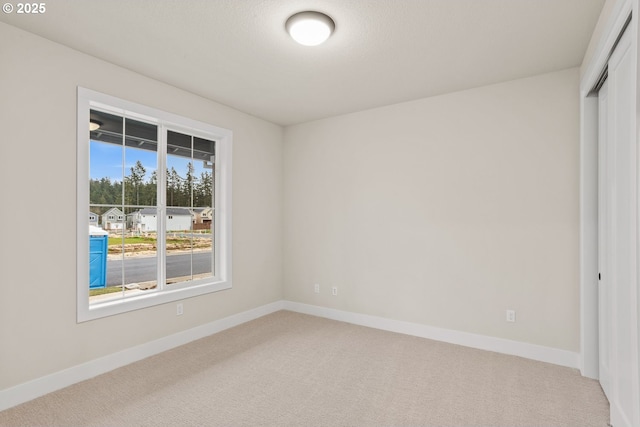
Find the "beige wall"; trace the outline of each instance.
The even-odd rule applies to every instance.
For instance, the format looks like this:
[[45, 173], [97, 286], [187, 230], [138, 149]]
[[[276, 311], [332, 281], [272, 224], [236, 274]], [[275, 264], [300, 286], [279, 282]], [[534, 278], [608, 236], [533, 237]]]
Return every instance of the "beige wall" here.
[[[282, 128], [237, 111], [0, 23], [0, 148], [2, 195], [1, 224], [2, 248], [0, 272], [0, 390], [106, 355], [249, 309], [282, 299]], [[80, 324], [76, 324], [76, 190], [76, 89], [77, 85], [229, 129], [234, 132], [233, 173], [233, 289], [184, 301], [184, 316], [176, 317], [174, 303]]]
[[[285, 129], [284, 176], [284, 245], [285, 281], [284, 297], [289, 300], [575, 351], [579, 351], [578, 214], [579, 121], [578, 68], [559, 72], [302, 124]], [[517, 323], [505, 323], [505, 309], [517, 310]], [[321, 294], [313, 294], [313, 283], [321, 284]], [[338, 286], [338, 296], [331, 296], [331, 286]]]

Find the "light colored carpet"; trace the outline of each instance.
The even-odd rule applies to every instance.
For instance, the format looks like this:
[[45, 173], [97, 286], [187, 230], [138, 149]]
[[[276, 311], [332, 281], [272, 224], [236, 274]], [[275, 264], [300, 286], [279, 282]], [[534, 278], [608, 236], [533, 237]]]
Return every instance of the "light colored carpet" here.
[[362, 426], [607, 426], [609, 405], [597, 382], [580, 376], [579, 371], [540, 362], [388, 332], [285, 311], [281, 311], [80, 383], [0, 413], [0, 426]]

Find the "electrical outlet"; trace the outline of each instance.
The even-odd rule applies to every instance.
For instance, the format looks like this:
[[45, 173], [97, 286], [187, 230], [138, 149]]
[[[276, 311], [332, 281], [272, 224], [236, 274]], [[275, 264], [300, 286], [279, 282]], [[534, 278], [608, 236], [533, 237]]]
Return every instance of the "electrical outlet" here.
[[316, 293], [320, 293], [320, 286], [317, 282], [315, 285], [314, 283], [314, 292]]
[[178, 316], [182, 315], [184, 311], [183, 310], [183, 305], [182, 303], [178, 303], [176, 306], [176, 315]]
[[334, 286], [333, 288], [332, 286], [332, 294], [333, 296], [337, 296], [338, 294], [338, 288]]
[[516, 314], [515, 310], [506, 310], [506, 321], [509, 322], [516, 322]]

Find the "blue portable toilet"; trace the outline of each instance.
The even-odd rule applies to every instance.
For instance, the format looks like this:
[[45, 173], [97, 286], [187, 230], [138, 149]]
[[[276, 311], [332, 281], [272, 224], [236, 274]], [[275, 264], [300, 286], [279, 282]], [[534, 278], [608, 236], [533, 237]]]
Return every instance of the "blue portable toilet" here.
[[100, 228], [95, 226], [90, 226], [89, 235], [90, 235], [89, 248], [89, 289], [97, 289], [106, 287], [107, 254], [108, 250], [108, 233]]

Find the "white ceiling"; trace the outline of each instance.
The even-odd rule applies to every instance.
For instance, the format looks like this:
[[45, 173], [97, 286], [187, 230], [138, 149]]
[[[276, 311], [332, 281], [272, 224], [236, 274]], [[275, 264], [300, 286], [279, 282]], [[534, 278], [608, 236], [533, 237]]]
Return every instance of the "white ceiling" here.
[[[287, 125], [574, 67], [581, 63], [604, 0], [147, 0], [58, 0], [46, 2], [46, 14], [36, 16], [2, 14], [0, 20], [102, 59], [281, 125]], [[291, 14], [305, 10], [317, 10], [329, 14], [336, 22], [336, 31], [324, 45], [313, 47], [298, 46], [285, 32], [284, 23]]]

